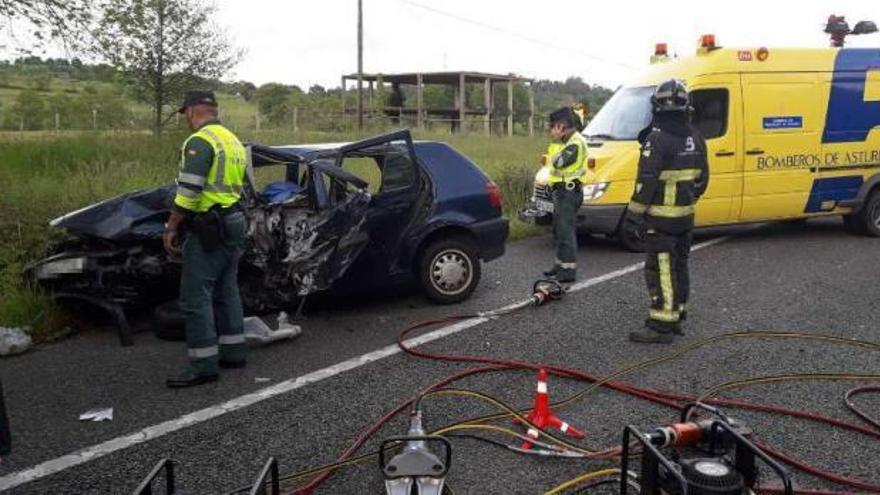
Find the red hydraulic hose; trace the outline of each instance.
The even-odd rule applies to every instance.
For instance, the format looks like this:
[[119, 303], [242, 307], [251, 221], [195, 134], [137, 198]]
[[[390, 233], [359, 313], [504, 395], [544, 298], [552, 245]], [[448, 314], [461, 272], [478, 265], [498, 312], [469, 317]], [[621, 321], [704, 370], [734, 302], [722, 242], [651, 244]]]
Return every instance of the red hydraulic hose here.
[[[417, 357], [436, 360], [462, 362], [476, 362], [495, 365], [502, 365], [517, 368], [535, 369], [544, 368], [560, 376], [568, 376], [595, 383], [601, 378], [574, 369], [514, 360], [497, 359], [479, 356], [454, 355], [428, 352], [407, 347], [404, 342], [405, 336], [417, 329], [410, 327], [402, 331], [398, 338], [398, 345], [406, 352]], [[757, 405], [742, 401], [733, 401], [716, 399], [707, 402], [779, 414], [813, 420], [857, 432], [880, 439], [879, 432], [813, 413], [793, 410], [776, 406]], [[680, 404], [673, 401], [693, 401], [697, 397], [685, 394], [671, 394], [633, 386], [622, 382], [610, 381], [603, 386], [674, 408], [680, 408]], [[768, 448], [766, 451], [775, 457], [810, 474], [838, 483], [876, 492], [880, 492], [880, 486], [841, 476], [815, 468], [800, 460]]]
[[866, 413], [856, 406], [852, 399], [854, 395], [870, 392], [880, 392], [880, 387], [874, 386], [867, 386], [863, 387], [858, 387], [847, 391], [844, 397], [844, 401], [846, 405], [853, 413], [872, 426], [880, 431], [880, 422]]
[[[459, 316], [420, 322], [406, 328], [398, 335], [398, 344], [403, 351], [416, 357], [440, 361], [481, 363], [487, 366], [472, 368], [443, 379], [427, 387], [425, 391], [436, 389], [468, 376], [482, 373], [515, 369], [546, 369], [557, 376], [595, 383], [600, 377], [569, 368], [515, 360], [497, 359], [481, 356], [457, 355], [427, 352], [405, 346], [404, 340], [409, 333], [429, 326], [477, 317], [471, 316]], [[799, 411], [771, 405], [755, 404], [743, 401], [724, 399], [706, 399], [707, 403], [771, 413], [812, 420], [880, 439], [880, 432], [809, 412]], [[693, 395], [670, 393], [637, 387], [623, 382], [609, 381], [602, 386], [675, 409], [680, 409], [683, 402], [696, 400]], [[761, 448], [771, 455], [809, 474], [834, 482], [880, 493], [880, 486], [844, 477], [818, 469], [800, 460], [778, 452], [761, 443]], [[400, 404], [360, 434], [353, 444], [339, 457], [338, 462], [347, 459], [389, 420], [413, 403], [412, 398]], [[318, 476], [294, 492], [305, 495], [311, 495], [316, 488], [331, 476], [331, 471]], [[799, 493], [813, 495], [824, 495], [824, 492], [795, 491]], [[838, 495], [846, 492], [826, 492], [830, 495]], [[773, 489], [761, 489], [769, 494]]]

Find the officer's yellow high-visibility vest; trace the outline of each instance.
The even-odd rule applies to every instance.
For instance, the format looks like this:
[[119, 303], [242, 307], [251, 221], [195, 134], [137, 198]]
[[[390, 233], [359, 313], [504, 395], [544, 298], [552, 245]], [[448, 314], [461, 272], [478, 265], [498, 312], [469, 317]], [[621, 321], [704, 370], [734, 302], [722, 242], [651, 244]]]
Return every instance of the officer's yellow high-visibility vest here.
[[[553, 156], [549, 157], [550, 173], [549, 183], [569, 182], [577, 179], [581, 181], [586, 173], [586, 161], [587, 153], [586, 140], [579, 132], [575, 131]], [[575, 145], [578, 149], [577, 158], [574, 163], [562, 168], [557, 168], [553, 166], [556, 156], [570, 145]]]
[[234, 205], [240, 198], [246, 173], [247, 161], [245, 148], [234, 134], [223, 126], [218, 124], [207, 124], [190, 136], [184, 143], [182, 147], [182, 163], [184, 163], [184, 156], [188, 141], [195, 137], [199, 137], [207, 141], [213, 149], [213, 162], [205, 179], [202, 193], [195, 198], [186, 198], [178, 194], [174, 202], [191, 211], [198, 213], [204, 212], [217, 204], [224, 208]]

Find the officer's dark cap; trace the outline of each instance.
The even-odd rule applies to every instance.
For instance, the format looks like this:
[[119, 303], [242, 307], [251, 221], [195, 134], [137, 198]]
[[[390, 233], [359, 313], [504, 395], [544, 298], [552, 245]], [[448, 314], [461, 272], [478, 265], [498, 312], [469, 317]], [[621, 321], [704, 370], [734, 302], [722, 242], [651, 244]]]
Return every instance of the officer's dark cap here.
[[571, 107], [562, 107], [550, 113], [548, 121], [552, 125], [558, 123], [562, 123], [571, 128], [578, 128], [580, 125], [580, 119]]
[[185, 94], [183, 102], [177, 113], [183, 113], [187, 107], [204, 104], [217, 107], [218, 105], [215, 95], [212, 91], [199, 90], [189, 91]]

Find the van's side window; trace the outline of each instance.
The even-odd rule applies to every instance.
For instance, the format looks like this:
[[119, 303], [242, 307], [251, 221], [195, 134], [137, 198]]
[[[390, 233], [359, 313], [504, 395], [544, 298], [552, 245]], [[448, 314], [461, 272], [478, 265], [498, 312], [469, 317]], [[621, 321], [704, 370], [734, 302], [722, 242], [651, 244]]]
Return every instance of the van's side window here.
[[692, 105], [694, 108], [694, 113], [692, 119], [694, 125], [702, 134], [705, 139], [710, 139], [720, 137], [726, 135], [728, 120], [729, 94], [727, 89], [708, 89], [704, 90], [694, 90], [691, 94]]

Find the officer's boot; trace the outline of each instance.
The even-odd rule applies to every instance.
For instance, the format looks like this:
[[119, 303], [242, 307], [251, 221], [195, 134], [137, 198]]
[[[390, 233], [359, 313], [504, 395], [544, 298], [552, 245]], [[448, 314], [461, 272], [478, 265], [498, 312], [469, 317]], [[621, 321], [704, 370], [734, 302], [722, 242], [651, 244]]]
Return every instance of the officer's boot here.
[[644, 329], [630, 332], [629, 336], [629, 340], [633, 342], [642, 343], [665, 344], [672, 343], [674, 339], [673, 328], [655, 324], [649, 318]]
[[576, 278], [576, 272], [574, 269], [570, 269], [566, 268], [567, 269], [560, 269], [556, 275], [556, 280], [561, 283], [571, 283], [575, 282]]
[[675, 323], [672, 330], [675, 335], [683, 336], [684, 334], [683, 327], [684, 323], [687, 318], [687, 312], [685, 308], [684, 310], [684, 305], [681, 305], [679, 312], [679, 321]]

